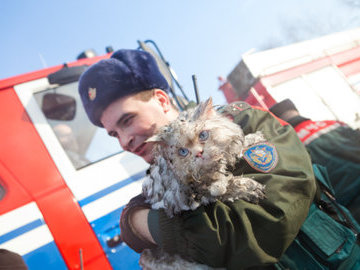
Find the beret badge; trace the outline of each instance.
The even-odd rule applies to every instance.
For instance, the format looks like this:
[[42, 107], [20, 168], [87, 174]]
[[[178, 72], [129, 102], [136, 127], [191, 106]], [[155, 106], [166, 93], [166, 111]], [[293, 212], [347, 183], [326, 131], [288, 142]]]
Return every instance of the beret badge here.
[[89, 87], [88, 92], [89, 99], [92, 101], [96, 98], [96, 88], [93, 88]]

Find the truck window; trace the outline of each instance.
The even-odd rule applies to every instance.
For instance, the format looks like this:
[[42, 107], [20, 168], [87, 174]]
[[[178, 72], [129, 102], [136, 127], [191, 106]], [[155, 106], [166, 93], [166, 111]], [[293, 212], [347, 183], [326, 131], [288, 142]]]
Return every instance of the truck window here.
[[[83, 167], [106, 158], [122, 151], [122, 150], [117, 140], [107, 135], [105, 129], [94, 126], [88, 119], [81, 102], [77, 89], [79, 83], [75, 82], [69, 84], [63, 85], [43, 91], [34, 94], [36, 101], [41, 110], [43, 107], [44, 98], [46, 98], [46, 94], [55, 93], [65, 96], [71, 97], [76, 100], [75, 117], [69, 117], [49, 117], [51, 114], [51, 110], [56, 111], [56, 103], [52, 108], [48, 106], [46, 116], [47, 122], [52, 129], [62, 147], [76, 169], [79, 169]], [[74, 114], [71, 110], [67, 115]]]

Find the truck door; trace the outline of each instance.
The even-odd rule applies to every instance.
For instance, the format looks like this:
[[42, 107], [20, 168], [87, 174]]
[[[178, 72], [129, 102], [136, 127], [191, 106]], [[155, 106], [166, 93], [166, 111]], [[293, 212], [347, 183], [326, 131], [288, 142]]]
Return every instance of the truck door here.
[[29, 269], [66, 269], [66, 266], [52, 235], [39, 208], [30, 195], [21, 185], [18, 181], [2, 162], [0, 162], [0, 225], [0, 248], [4, 248], [16, 252], [23, 257]]
[[[132, 250], [119, 240], [119, 218], [124, 205], [134, 196], [141, 192], [141, 181], [144, 176], [147, 165], [143, 160], [136, 156], [123, 151], [116, 140], [108, 136], [105, 130], [94, 126], [90, 123], [83, 109], [77, 89], [78, 85], [77, 81], [68, 82], [59, 84], [49, 83], [49, 78], [44, 78], [14, 86], [16, 92], [55, 164], [69, 189], [73, 195], [75, 202], [79, 205], [111, 264], [114, 269], [139, 269], [138, 263], [139, 255]], [[72, 222], [71, 220], [58, 222]]]

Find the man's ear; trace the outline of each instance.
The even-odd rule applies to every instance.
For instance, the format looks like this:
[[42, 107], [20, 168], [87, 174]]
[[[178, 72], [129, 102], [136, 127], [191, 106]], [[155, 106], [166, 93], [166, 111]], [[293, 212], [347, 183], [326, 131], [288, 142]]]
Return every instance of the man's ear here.
[[167, 93], [160, 89], [154, 89], [154, 98], [158, 101], [162, 108], [163, 108], [164, 112], [168, 112], [171, 108], [171, 105], [170, 98]]

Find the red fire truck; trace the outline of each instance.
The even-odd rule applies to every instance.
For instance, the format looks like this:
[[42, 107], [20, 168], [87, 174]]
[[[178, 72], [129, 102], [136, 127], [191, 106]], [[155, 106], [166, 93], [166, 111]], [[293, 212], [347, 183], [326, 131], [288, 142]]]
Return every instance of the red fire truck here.
[[[139, 256], [120, 240], [119, 218], [124, 205], [134, 196], [141, 192], [141, 180], [145, 174], [147, 164], [135, 155], [122, 151], [116, 139], [109, 137], [103, 129], [95, 127], [90, 123], [82, 106], [77, 90], [79, 77], [88, 66], [111, 55], [111, 49], [106, 55], [90, 57], [89, 51], [80, 55], [77, 61], [17, 76], [0, 81], [0, 121], [2, 129], [0, 136], [0, 247], [20, 254], [24, 259], [29, 269], [89, 269], [139, 269], [138, 261]], [[155, 55], [159, 65], [171, 84], [172, 74], [166, 61], [149, 46], [152, 41], [139, 42], [139, 49], [147, 50]]]
[[292, 100], [298, 109], [301, 115], [317, 120], [339, 120], [346, 123], [354, 128], [360, 128], [360, 28], [333, 34], [319, 38], [269, 50], [245, 54], [239, 64], [231, 71], [226, 80], [220, 78], [221, 82], [220, 90], [222, 90], [228, 102], [242, 100], [254, 105], [270, 108], [274, 104], [288, 98]]

